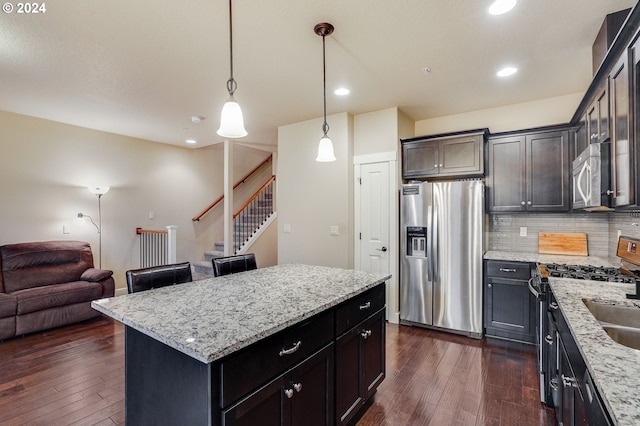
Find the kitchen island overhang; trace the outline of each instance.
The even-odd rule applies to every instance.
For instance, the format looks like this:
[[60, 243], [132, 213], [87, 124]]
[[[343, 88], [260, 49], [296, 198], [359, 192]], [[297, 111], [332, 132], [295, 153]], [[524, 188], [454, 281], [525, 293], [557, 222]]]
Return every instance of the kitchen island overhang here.
[[[225, 382], [231, 379], [225, 369], [225, 362], [242, 353], [277, 343], [274, 339], [295, 338], [293, 344], [284, 339], [281, 350], [292, 351], [299, 341], [302, 348], [297, 356], [310, 355], [302, 360], [292, 357], [292, 362], [274, 367], [270, 363], [266, 368], [277, 368], [269, 378], [293, 371], [307, 360], [319, 354], [332, 361], [324, 366], [334, 372], [334, 359], [339, 359], [336, 342], [351, 334], [363, 340], [358, 353], [359, 358], [367, 356], [382, 367], [382, 374], [374, 374], [375, 386], [384, 378], [384, 334], [385, 282], [391, 275], [311, 265], [286, 264], [128, 295], [93, 302], [92, 307], [126, 325], [125, 368], [127, 421], [150, 420], [150, 416], [165, 424], [189, 419], [197, 424], [222, 424], [226, 412], [248, 398], [262, 386], [275, 386], [271, 382], [261, 383], [243, 398], [228, 399], [230, 392]], [[365, 348], [377, 339], [383, 343], [380, 353], [365, 354]], [[316, 330], [325, 330], [322, 340], [318, 335], [310, 344], [294, 337], [297, 332], [312, 340]], [[351, 412], [346, 418], [339, 413], [336, 422], [353, 417]], [[333, 388], [334, 377], [325, 384]], [[284, 383], [282, 392], [288, 393], [288, 384]], [[326, 330], [332, 332], [329, 340]], [[334, 406], [328, 404], [325, 412]]]

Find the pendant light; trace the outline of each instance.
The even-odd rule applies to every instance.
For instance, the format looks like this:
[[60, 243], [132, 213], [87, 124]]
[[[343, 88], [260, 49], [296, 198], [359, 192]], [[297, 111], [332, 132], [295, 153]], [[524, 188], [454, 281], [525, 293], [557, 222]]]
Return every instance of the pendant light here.
[[229, 95], [228, 101], [224, 104], [221, 114], [220, 128], [216, 131], [218, 135], [228, 138], [238, 138], [246, 136], [247, 132], [244, 127], [244, 123], [242, 111], [239, 105], [236, 101], [233, 95], [237, 87], [237, 84], [233, 76], [233, 42], [232, 19], [232, 0], [229, 0], [229, 12], [230, 68], [230, 77], [227, 82], [227, 88]]
[[325, 37], [332, 34], [334, 30], [334, 26], [329, 23], [319, 23], [314, 28], [314, 32], [318, 35], [322, 37], [323, 47], [323, 90], [324, 112], [324, 119], [322, 127], [323, 135], [318, 146], [318, 153], [316, 159], [319, 162], [327, 162], [336, 161], [332, 142], [328, 135], [329, 127], [326, 118], [326, 81], [325, 46]]

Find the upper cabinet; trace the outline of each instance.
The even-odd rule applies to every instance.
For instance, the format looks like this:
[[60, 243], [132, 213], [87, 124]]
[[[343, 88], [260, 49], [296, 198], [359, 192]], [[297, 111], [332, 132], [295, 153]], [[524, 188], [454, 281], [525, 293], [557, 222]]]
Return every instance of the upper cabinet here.
[[639, 37], [640, 23], [640, 5], [636, 5], [630, 14], [627, 10], [608, 15], [594, 45], [594, 78], [572, 119], [574, 142], [574, 149], [571, 153], [572, 159], [585, 149], [589, 143], [601, 143], [611, 140], [611, 156], [610, 175], [612, 186], [614, 208], [633, 207], [638, 205], [640, 186], [637, 181], [640, 176], [637, 169], [640, 164], [638, 156], [640, 129], [640, 45]]
[[401, 140], [403, 160], [403, 179], [442, 178], [480, 176], [484, 175], [484, 143], [488, 129], [479, 129], [474, 131], [427, 136]]
[[513, 132], [503, 135], [492, 135], [489, 139], [489, 150], [486, 182], [488, 211], [493, 213], [506, 212], [565, 212], [569, 210], [570, 197], [569, 190], [569, 128], [551, 130], [543, 130], [519, 132]]

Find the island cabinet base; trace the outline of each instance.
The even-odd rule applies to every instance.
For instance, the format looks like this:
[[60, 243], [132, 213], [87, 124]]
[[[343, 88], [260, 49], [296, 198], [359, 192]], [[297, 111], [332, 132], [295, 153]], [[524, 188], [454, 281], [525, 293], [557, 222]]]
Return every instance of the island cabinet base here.
[[342, 303], [211, 363], [206, 364], [127, 326], [125, 333], [125, 397], [126, 423], [134, 425], [204, 425], [219, 426], [282, 425], [329, 426], [350, 423], [361, 415], [385, 375], [385, 287], [383, 283]]
[[212, 417], [215, 412], [215, 407], [212, 402], [218, 400], [218, 388], [210, 384], [215, 381], [216, 371], [211, 365], [203, 363], [156, 340], [126, 325], [125, 330], [125, 408], [127, 425], [213, 425], [219, 423]]

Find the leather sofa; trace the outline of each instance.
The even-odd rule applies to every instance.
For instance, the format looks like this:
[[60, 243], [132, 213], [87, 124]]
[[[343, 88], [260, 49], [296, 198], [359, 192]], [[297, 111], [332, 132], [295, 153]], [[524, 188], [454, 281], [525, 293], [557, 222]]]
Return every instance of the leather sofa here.
[[91, 308], [91, 300], [115, 296], [115, 283], [111, 271], [94, 268], [92, 251], [89, 244], [81, 241], [46, 241], [11, 244], [0, 246], [0, 339], [2, 339], [57, 327], [99, 316], [99, 312]]

